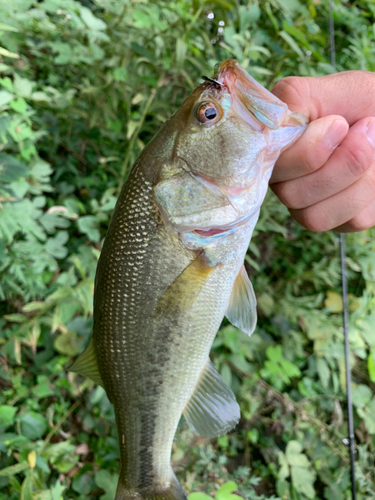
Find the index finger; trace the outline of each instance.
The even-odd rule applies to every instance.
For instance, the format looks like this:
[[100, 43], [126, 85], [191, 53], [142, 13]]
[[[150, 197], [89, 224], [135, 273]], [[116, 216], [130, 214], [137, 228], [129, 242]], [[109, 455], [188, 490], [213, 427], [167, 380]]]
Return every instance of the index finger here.
[[276, 183], [302, 177], [316, 171], [325, 164], [336, 148], [346, 136], [349, 128], [345, 119], [337, 115], [330, 115], [310, 122], [306, 130], [296, 143], [290, 148], [283, 152], [276, 164], [269, 184]]
[[367, 71], [350, 71], [319, 77], [287, 77], [277, 83], [271, 92], [288, 105], [292, 112], [300, 112], [308, 116], [310, 121], [329, 115], [340, 115], [344, 117], [350, 126], [362, 118], [375, 115], [375, 74]]

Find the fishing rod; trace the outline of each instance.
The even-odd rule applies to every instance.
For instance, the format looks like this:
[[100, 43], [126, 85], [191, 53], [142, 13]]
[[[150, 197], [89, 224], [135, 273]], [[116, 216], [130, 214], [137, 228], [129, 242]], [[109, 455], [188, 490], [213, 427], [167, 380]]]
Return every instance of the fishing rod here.
[[[346, 380], [347, 396], [348, 422], [348, 438], [350, 461], [351, 486], [352, 500], [356, 500], [355, 462], [355, 441], [353, 419], [353, 411], [351, 389], [350, 347], [349, 346], [349, 324], [348, 301], [348, 293], [346, 268], [345, 235], [340, 232], [339, 243], [340, 247], [341, 267], [342, 292], [343, 306], [343, 323], [344, 333], [345, 355]], [[329, 24], [330, 46], [331, 64], [334, 68], [336, 65], [336, 56], [334, 30], [334, 7], [333, 0], [329, 0]]]

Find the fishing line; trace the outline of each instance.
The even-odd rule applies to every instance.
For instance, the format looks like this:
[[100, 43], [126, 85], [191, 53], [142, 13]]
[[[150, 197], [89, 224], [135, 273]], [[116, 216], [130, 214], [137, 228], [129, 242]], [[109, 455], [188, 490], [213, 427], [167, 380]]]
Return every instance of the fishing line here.
[[[347, 278], [345, 258], [345, 235], [340, 232], [340, 239], [341, 274], [342, 286], [343, 312], [343, 324], [344, 332], [345, 354], [346, 379], [347, 397], [348, 421], [349, 440], [348, 438], [350, 460], [350, 470], [351, 480], [352, 500], [356, 500], [355, 464], [355, 441], [353, 419], [353, 413], [351, 389], [350, 349], [349, 348], [349, 323], [348, 300]], [[334, 68], [336, 64], [336, 57], [334, 31], [334, 9], [333, 0], [329, 0], [329, 24], [330, 46], [331, 64]]]

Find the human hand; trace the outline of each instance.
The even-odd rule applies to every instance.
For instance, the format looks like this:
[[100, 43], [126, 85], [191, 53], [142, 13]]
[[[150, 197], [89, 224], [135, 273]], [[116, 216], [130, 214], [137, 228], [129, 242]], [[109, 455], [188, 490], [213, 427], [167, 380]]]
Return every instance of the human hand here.
[[280, 199], [289, 209], [292, 216], [304, 227], [315, 232], [335, 229], [341, 232], [353, 232], [367, 229], [375, 225], [375, 73], [363, 71], [351, 71], [316, 78], [304, 77], [288, 77], [277, 83], [272, 91], [276, 96], [286, 103], [293, 112], [303, 112], [311, 122], [302, 137], [289, 149], [282, 154], [276, 164], [270, 183], [272, 189]]

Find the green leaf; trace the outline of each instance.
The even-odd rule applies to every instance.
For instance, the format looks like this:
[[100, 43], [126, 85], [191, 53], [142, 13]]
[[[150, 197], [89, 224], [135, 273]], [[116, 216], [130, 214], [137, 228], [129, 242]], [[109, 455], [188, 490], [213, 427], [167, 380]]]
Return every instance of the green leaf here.
[[184, 40], [179, 38], [176, 43], [176, 63], [178, 68], [182, 67], [184, 63], [187, 51], [187, 45]]
[[13, 156], [0, 152], [0, 181], [5, 183], [9, 183], [14, 181], [18, 179], [23, 176], [27, 175], [28, 171], [25, 165]]
[[368, 357], [368, 370], [371, 382], [375, 382], [375, 348], [372, 348]]
[[[54, 487], [52, 491], [52, 500], [62, 500], [63, 497], [62, 496], [63, 489], [61, 484], [59, 480], [57, 480]], [[85, 493], [81, 491], [80, 493]]]
[[333, 313], [339, 313], [343, 311], [343, 305], [342, 296], [336, 292], [332, 291], [328, 291], [327, 293], [327, 297], [324, 302], [325, 307], [326, 307]]
[[44, 302], [38, 301], [32, 301], [22, 307], [22, 311], [27, 312], [31, 312], [38, 311], [42, 310], [45, 306]]
[[49, 379], [45, 376], [38, 376], [37, 378], [37, 382], [36, 386], [32, 389], [32, 393], [35, 395], [38, 400], [51, 395], [54, 393], [53, 386], [51, 388], [51, 383]]
[[209, 495], [199, 492], [195, 492], [188, 495], [188, 500], [214, 500]]
[[7, 91], [0, 91], [0, 108], [4, 107], [13, 99], [14, 95]]
[[294, 488], [297, 492], [301, 493], [310, 499], [316, 498], [315, 495], [314, 483], [315, 481], [315, 476], [314, 472], [309, 470], [308, 468], [302, 467], [296, 465], [291, 467], [291, 472], [292, 484]]
[[10, 92], [13, 92], [13, 85], [12, 80], [8, 77], [4, 77], [6, 78], [0, 78], [0, 85], [1, 85], [7, 90]]
[[26, 316], [19, 313], [12, 313], [14, 314], [9, 314], [4, 316], [4, 320], [5, 318], [8, 322], [9, 321], [17, 323], [22, 323], [27, 320], [27, 318]]
[[266, 317], [270, 317], [272, 314], [274, 310], [275, 305], [273, 297], [269, 294], [263, 293], [257, 298], [257, 302], [259, 307], [262, 311]]
[[10, 107], [15, 111], [21, 114], [23, 114], [25, 113], [27, 108], [27, 104], [25, 100], [21, 97], [14, 99], [10, 102]]
[[31, 96], [34, 83], [31, 81], [18, 75], [16, 72], [14, 75], [13, 87], [14, 85], [14, 91], [16, 94], [27, 98]]
[[289, 464], [292, 466], [309, 467], [309, 463], [306, 455], [301, 453], [303, 448], [301, 444], [297, 441], [293, 440], [288, 443], [285, 454]]
[[21, 472], [27, 469], [28, 469], [29, 466], [27, 462], [22, 462], [24, 463], [20, 463], [0, 469], [0, 477], [5, 477], [9, 478], [20, 473]]
[[228, 365], [227, 364], [223, 364], [221, 369], [220, 372], [221, 375], [225, 383], [229, 386], [231, 385], [232, 377], [231, 371]]
[[0, 425], [8, 425], [12, 423], [15, 415], [17, 411], [17, 408], [12, 406], [4, 405], [0, 405]]
[[100, 19], [94, 16], [91, 10], [86, 7], [81, 6], [80, 9], [80, 14], [83, 21], [89, 29], [101, 31], [102, 30], [106, 30], [107, 26], [105, 22], [104, 22]]
[[31, 166], [31, 173], [34, 179], [41, 183], [41, 184], [48, 183], [50, 180], [50, 176], [52, 173], [52, 169], [49, 163], [48, 163], [40, 158], [37, 158], [33, 163]]
[[0, 31], [5, 31], [18, 32], [20, 31], [16, 28], [7, 24], [0, 22]]
[[358, 408], [362, 408], [367, 405], [370, 401], [373, 395], [371, 389], [367, 386], [363, 384], [357, 385], [352, 384], [352, 397], [353, 405]]
[[48, 233], [53, 233], [56, 229], [61, 228], [68, 228], [70, 225], [70, 221], [65, 217], [58, 212], [54, 212], [50, 213], [46, 213], [38, 220], [43, 226]]
[[97, 486], [103, 489], [106, 493], [100, 497], [100, 500], [112, 500], [115, 496], [117, 486], [118, 478], [118, 474], [112, 474], [106, 470], [101, 470], [95, 473], [95, 482]]
[[282, 346], [278, 345], [276, 346], [272, 346], [268, 347], [266, 353], [268, 358], [272, 361], [277, 362], [281, 361], [283, 357], [282, 350]]
[[116, 81], [119, 81], [126, 82], [128, 78], [128, 72], [126, 68], [122, 67], [117, 67], [113, 72], [113, 76]]
[[68, 240], [69, 236], [66, 231], [60, 231], [56, 236], [52, 238], [48, 238], [45, 247], [47, 252], [54, 257], [58, 259], [62, 259], [66, 257], [68, 250], [64, 245]]
[[282, 481], [286, 479], [290, 475], [289, 464], [287, 459], [284, 453], [280, 451], [278, 454], [278, 459], [280, 467], [278, 474], [278, 479]]
[[98, 222], [96, 218], [96, 217], [89, 215], [88, 216], [84, 216], [79, 218], [77, 222], [79, 228], [81, 232], [87, 235], [90, 240], [94, 242], [98, 242], [100, 239], [100, 233], [98, 229]]
[[32, 479], [32, 472], [30, 469], [27, 473], [25, 478], [22, 484], [20, 500], [33, 500], [32, 485], [33, 484]]
[[23, 415], [20, 419], [21, 430], [22, 434], [32, 440], [34, 440], [42, 437], [45, 432], [47, 428], [47, 419], [41, 415], [33, 411], [29, 411]]
[[95, 487], [94, 482], [92, 475], [93, 474], [87, 473], [82, 473], [84, 474], [76, 475], [73, 480], [72, 485], [73, 490], [82, 495], [80, 496], [85, 495], [89, 496], [89, 493], [94, 490]]
[[330, 377], [330, 370], [327, 363], [324, 359], [319, 357], [316, 362], [317, 369], [319, 377], [323, 387], [326, 389], [328, 386], [329, 381]]
[[69, 331], [66, 333], [62, 333], [55, 339], [54, 346], [55, 349], [62, 354], [65, 354], [72, 357], [78, 354], [81, 349], [81, 343], [75, 331]]
[[58, 55], [54, 60], [55, 64], [59, 65], [63, 65], [68, 63], [71, 62], [72, 58], [72, 51], [70, 45], [64, 42], [51, 42], [50, 45], [53, 51], [58, 53]]
[[237, 485], [234, 481], [229, 481], [221, 486], [218, 490], [215, 495], [215, 500], [237, 500], [239, 497], [236, 495], [232, 495], [233, 492], [237, 490]]
[[282, 30], [282, 31], [279, 32], [279, 34], [289, 45], [294, 52], [302, 59], [304, 59], [304, 54], [302, 50], [298, 45], [294, 39], [286, 32]]
[[19, 58], [19, 55], [8, 50], [2, 47], [0, 47], [0, 55], [5, 57], [14, 58]]

